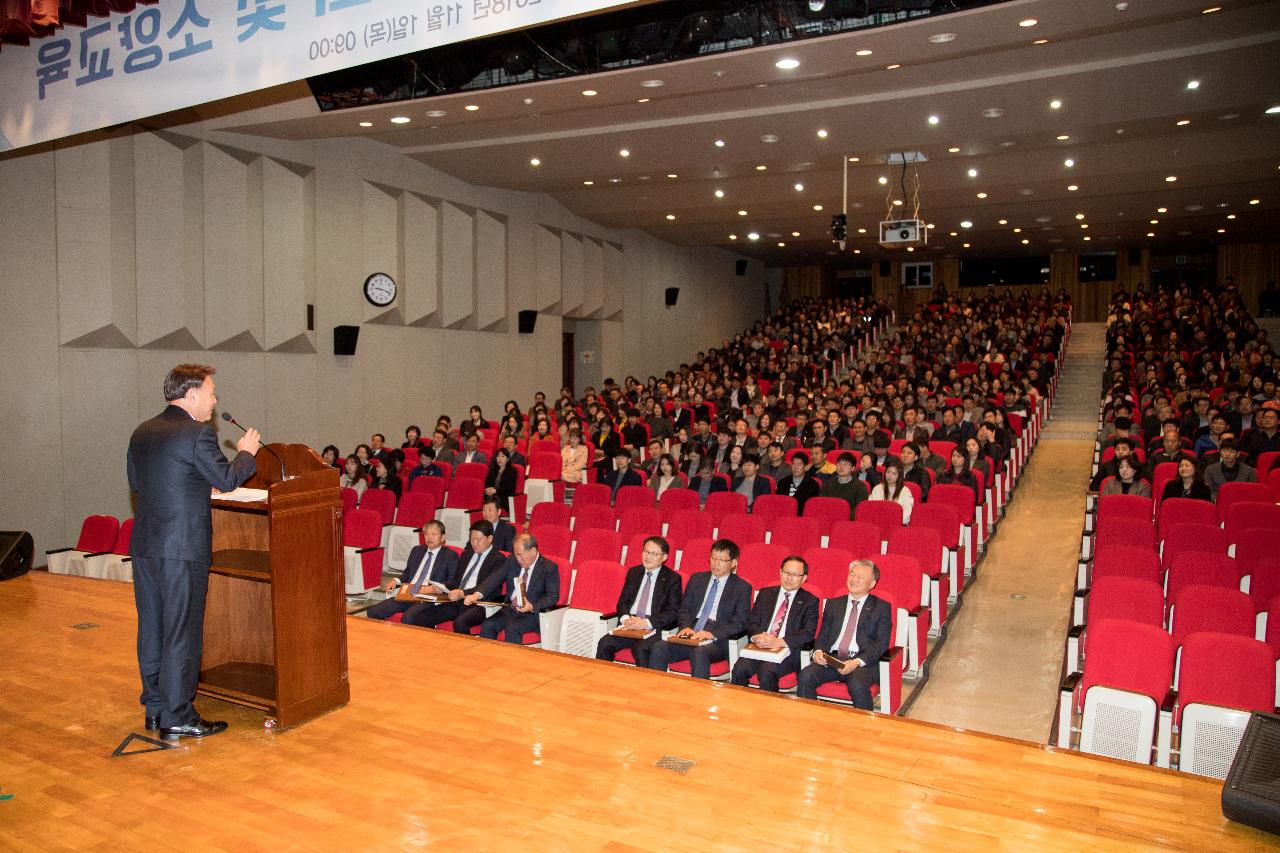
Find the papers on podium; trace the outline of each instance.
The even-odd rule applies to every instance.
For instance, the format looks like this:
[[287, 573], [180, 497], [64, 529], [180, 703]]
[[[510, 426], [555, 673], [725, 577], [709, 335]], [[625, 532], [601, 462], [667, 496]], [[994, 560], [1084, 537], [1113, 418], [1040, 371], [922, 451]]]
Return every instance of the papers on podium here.
[[268, 492], [264, 489], [259, 489], [240, 487], [228, 492], [220, 493], [215, 490], [212, 493], [212, 497], [220, 500], [224, 500], [240, 502], [251, 502], [266, 501], [268, 497]]
[[740, 652], [740, 657], [757, 660], [776, 663], [780, 663], [786, 659], [790, 653], [790, 648], [785, 645], [781, 648], [776, 650], [764, 649], [752, 643], [748, 643]]

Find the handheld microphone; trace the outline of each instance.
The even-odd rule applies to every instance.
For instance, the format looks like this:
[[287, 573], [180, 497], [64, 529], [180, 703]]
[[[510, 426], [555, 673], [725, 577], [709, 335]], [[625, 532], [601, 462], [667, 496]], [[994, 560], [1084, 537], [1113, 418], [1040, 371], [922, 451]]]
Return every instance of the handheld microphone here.
[[[285, 464], [282, 458], [271, 448], [265, 443], [261, 444], [262, 449], [266, 450], [280, 463], [281, 475], [281, 481], [287, 480]], [[239, 424], [229, 412], [223, 411], [220, 417], [225, 421], [231, 423], [244, 432], [248, 432], [246, 428]]]

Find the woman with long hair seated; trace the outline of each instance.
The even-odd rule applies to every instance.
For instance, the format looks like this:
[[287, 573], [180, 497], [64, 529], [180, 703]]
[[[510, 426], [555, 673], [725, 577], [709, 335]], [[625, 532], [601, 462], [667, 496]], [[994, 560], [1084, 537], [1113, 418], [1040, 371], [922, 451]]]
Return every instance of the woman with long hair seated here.
[[659, 456], [655, 474], [649, 480], [649, 485], [655, 494], [655, 499], [660, 499], [667, 489], [681, 489], [685, 487], [679, 475], [674, 457], [670, 453]]
[[484, 493], [489, 496], [495, 496], [501, 501], [500, 506], [507, 506], [510, 499], [515, 493], [517, 476], [514, 466], [510, 464], [510, 456], [505, 447], [499, 447], [495, 451], [486, 474]]
[[363, 496], [367, 486], [367, 470], [355, 453], [346, 456], [344, 468], [344, 473], [340, 475], [340, 487], [351, 488], [356, 491], [358, 496]]
[[1177, 476], [1165, 485], [1161, 499], [1182, 497], [1213, 502], [1210, 487], [1205, 483], [1195, 462], [1188, 458], [1184, 458], [1178, 462]]
[[397, 503], [401, 494], [402, 484], [398, 475], [396, 461], [394, 456], [376, 459], [373, 468], [374, 476], [370, 485], [372, 488], [389, 490], [395, 494]]
[[1128, 494], [1150, 498], [1152, 494], [1150, 485], [1142, 476], [1135, 459], [1131, 456], [1118, 458], [1116, 465], [1116, 472], [1115, 476], [1108, 478], [1101, 488], [1098, 495], [1103, 496], [1121, 494]]
[[952, 449], [949, 460], [949, 466], [935, 477], [938, 484], [962, 485], [970, 488], [975, 493], [975, 503], [980, 500], [981, 496], [976, 478], [970, 469], [968, 454], [958, 446]]
[[577, 429], [573, 429], [568, 432], [567, 443], [561, 450], [562, 462], [562, 478], [566, 483], [577, 484], [585, 483], [587, 479], [586, 470], [588, 462], [588, 450], [581, 440], [581, 432]]
[[895, 501], [902, 506], [904, 525], [909, 523], [914, 503], [914, 497], [906, 485], [901, 461], [896, 458], [890, 458], [886, 463], [882, 482], [871, 490], [870, 499]]

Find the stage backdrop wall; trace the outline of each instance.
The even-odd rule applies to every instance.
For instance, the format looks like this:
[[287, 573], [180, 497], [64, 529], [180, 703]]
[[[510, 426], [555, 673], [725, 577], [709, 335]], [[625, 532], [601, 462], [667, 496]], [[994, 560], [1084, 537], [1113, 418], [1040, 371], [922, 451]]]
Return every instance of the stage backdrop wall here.
[[[764, 269], [753, 261], [746, 278], [734, 275], [737, 256], [717, 249], [681, 249], [635, 231], [610, 231], [577, 217], [548, 197], [467, 185], [369, 140], [277, 141], [223, 132], [201, 124], [158, 132], [120, 131], [80, 144], [0, 160], [0, 286], [5, 318], [0, 344], [0, 443], [8, 472], [0, 497], [0, 528], [32, 530], [40, 550], [72, 544], [82, 518], [92, 513], [131, 514], [124, 463], [127, 440], [137, 422], [162, 410], [161, 379], [174, 363], [196, 360], [216, 365], [220, 408], [261, 429], [265, 440], [338, 445], [345, 453], [378, 430], [398, 445], [407, 423], [430, 427], [441, 412], [460, 417], [472, 403], [495, 415], [510, 397], [527, 407], [536, 389], [555, 397], [560, 386], [562, 317], [598, 323], [597, 376], [664, 371], [764, 316]], [[391, 310], [376, 309], [363, 299], [362, 280], [374, 270], [393, 274], [401, 290]], [[356, 356], [333, 356], [332, 328], [340, 323], [361, 327]], [[518, 335], [516, 313], [539, 309], [535, 334]], [[663, 291], [680, 287], [678, 308], [663, 307]], [[307, 330], [307, 305], [314, 306], [315, 331]], [[219, 431], [230, 444], [235, 429]]]

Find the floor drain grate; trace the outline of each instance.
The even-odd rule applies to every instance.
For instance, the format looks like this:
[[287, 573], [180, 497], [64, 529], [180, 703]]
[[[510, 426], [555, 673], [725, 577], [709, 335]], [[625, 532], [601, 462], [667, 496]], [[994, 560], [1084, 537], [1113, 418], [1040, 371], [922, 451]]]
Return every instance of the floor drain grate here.
[[87, 622], [85, 623], [79, 623], [72, 626], [75, 630], [86, 630], [96, 628], [100, 626], [96, 623]]
[[1025, 600], [1025, 595], [1021, 593], [1015, 593], [1010, 595], [1010, 598], [1014, 600]]
[[678, 757], [666, 755], [657, 761], [655, 766], [659, 768], [671, 770], [681, 774], [686, 773], [696, 765], [695, 761], [684, 759]]

